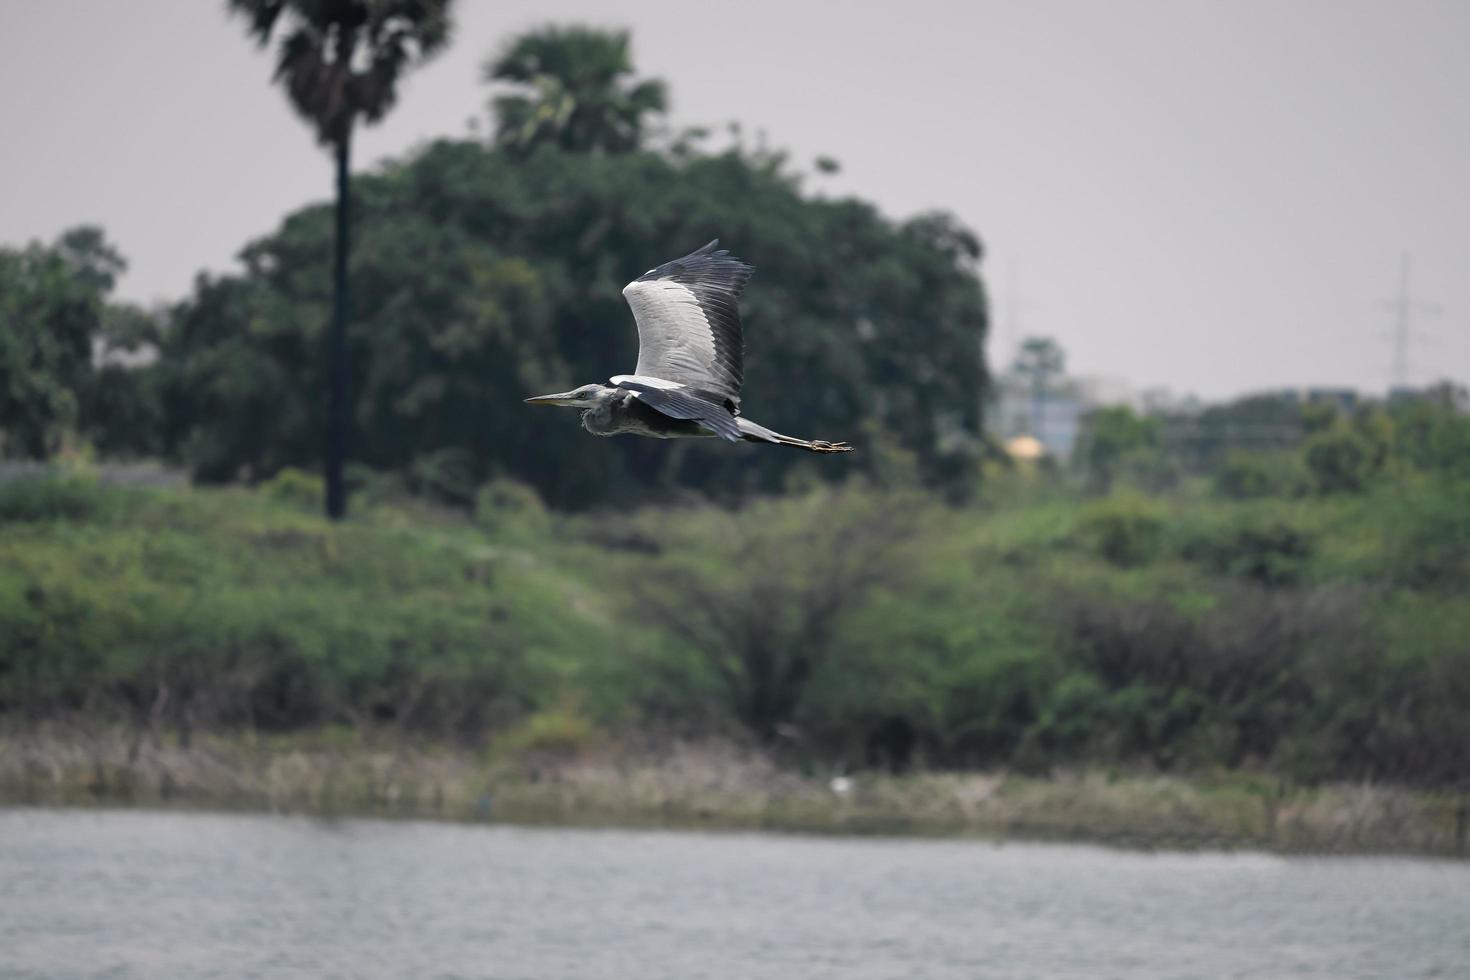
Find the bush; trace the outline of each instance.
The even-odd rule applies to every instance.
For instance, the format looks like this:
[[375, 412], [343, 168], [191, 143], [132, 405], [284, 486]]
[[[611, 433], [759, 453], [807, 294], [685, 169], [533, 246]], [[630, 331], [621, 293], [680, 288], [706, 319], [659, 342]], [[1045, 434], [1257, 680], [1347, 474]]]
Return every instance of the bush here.
[[1161, 509], [1143, 498], [1131, 496], [1117, 496], [1087, 507], [1079, 523], [1079, 534], [1096, 553], [1109, 562], [1120, 567], [1132, 567], [1147, 564], [1158, 555], [1163, 541], [1164, 523]]
[[[431, 735], [479, 737], [515, 724], [587, 663], [565, 653], [591, 647], [604, 625], [566, 603], [569, 581], [552, 568], [499, 562], [473, 529], [461, 524], [461, 534], [406, 530], [402, 514], [379, 524], [372, 514], [342, 526], [286, 508], [267, 491], [125, 491], [98, 488], [101, 502], [129, 500], [128, 520], [99, 525], [77, 516], [44, 530], [0, 529], [0, 714], [21, 709], [41, 717], [78, 711], [188, 730], [240, 726], [282, 731], [331, 723], [386, 724]], [[24, 497], [55, 507], [56, 494]], [[275, 488], [296, 488], [302, 481], [290, 475]]]
[[261, 485], [262, 490], [270, 499], [315, 510], [322, 507], [325, 498], [324, 481], [320, 476], [308, 473], [293, 467], [286, 467]]
[[1235, 450], [1229, 453], [1212, 480], [1215, 494], [1230, 499], [1241, 500], [1297, 495], [1305, 488], [1306, 478], [1297, 459], [1293, 456]]
[[1305, 444], [1303, 457], [1317, 492], [1326, 494], [1363, 492], [1382, 471], [1387, 460], [1387, 446], [1375, 416], [1349, 426], [1341, 423], [1313, 437]]
[[1424, 396], [1392, 407], [1395, 454], [1421, 471], [1453, 474], [1462, 479], [1470, 478], [1470, 418], [1457, 409], [1465, 398], [1464, 390], [1445, 384], [1426, 392]]
[[812, 678], [852, 652], [841, 632], [842, 624], [886, 590], [905, 582], [911, 560], [910, 545], [929, 512], [911, 495], [848, 491], [819, 491], [801, 498], [763, 501], [735, 513], [708, 508], [688, 511], [671, 520], [665, 515], [662, 537], [677, 544], [669, 553], [650, 558], [627, 579], [636, 618], [679, 639], [720, 683], [729, 712], [753, 733], [768, 740], [794, 722], [804, 708]]
[[1168, 472], [1163, 459], [1153, 450], [1159, 445], [1159, 420], [1138, 416], [1127, 406], [1114, 406], [1096, 410], [1085, 417], [1076, 460], [1087, 471], [1091, 485], [1096, 489], [1105, 492], [1111, 489], [1116, 478], [1129, 468], [1146, 477]]
[[[510, 480], [478, 487], [476, 525], [440, 509], [376, 507], [339, 526], [315, 515], [315, 479], [287, 472], [257, 491], [110, 489], [70, 475], [0, 485], [0, 713], [32, 721], [78, 714], [184, 731], [238, 726], [280, 731], [339, 724], [468, 739], [531, 752], [590, 751], [604, 729], [713, 735], [741, 723], [795, 764], [1045, 768], [1098, 762], [1166, 767], [1264, 766], [1298, 779], [1383, 779], [1448, 785], [1465, 778], [1470, 665], [1470, 485], [1420, 474], [1362, 497], [1249, 506], [1190, 498], [1191, 511], [1123, 493], [1085, 506], [1061, 493], [982, 508], [946, 509], [921, 495], [827, 490], [727, 510], [710, 506], [650, 507], [632, 514], [571, 518], [566, 541], [534, 536], [551, 519], [533, 493]], [[510, 535], [517, 548], [493, 547], [480, 527]]]
[[1441, 591], [1470, 589], [1470, 484], [1441, 480], [1430, 482], [1415, 494], [1382, 494], [1374, 511], [1384, 533], [1390, 575], [1397, 584], [1416, 589]]
[[477, 525], [488, 532], [495, 534], [510, 532], [524, 534], [543, 534], [550, 526], [550, 516], [539, 495], [531, 486], [509, 478], [500, 478], [483, 485], [475, 495], [474, 518]]
[[90, 519], [98, 516], [117, 498], [98, 486], [96, 479], [86, 475], [53, 473], [0, 481], [0, 523]]
[[473, 506], [477, 484], [477, 462], [470, 452], [455, 448], [446, 448], [420, 455], [413, 460], [408, 473], [408, 485], [411, 490], [436, 501], [467, 509]]
[[591, 747], [598, 741], [598, 733], [592, 724], [582, 713], [576, 699], [564, 697], [556, 706], [531, 715], [520, 725], [495, 741], [496, 748], [519, 754], [572, 755]]
[[1290, 586], [1300, 581], [1315, 552], [1313, 539], [1309, 534], [1280, 520], [1226, 529], [1221, 532], [1198, 536], [1186, 542], [1182, 550], [1185, 558], [1205, 565], [1216, 572], [1253, 581], [1267, 587]]
[[[1211, 610], [1192, 615], [1159, 598], [1133, 600], [1082, 593], [1059, 595], [1052, 605], [1057, 622], [1057, 643], [1069, 672], [1093, 679], [1097, 685], [1075, 681], [1068, 687], [1070, 712], [1086, 710], [1091, 718], [1085, 758], [1147, 759], [1158, 766], [1211, 763], [1233, 766], [1270, 757], [1283, 737], [1304, 724], [1315, 697], [1305, 665], [1309, 653], [1319, 646], [1329, 651], [1347, 645], [1359, 629], [1348, 608], [1319, 596], [1271, 595], [1255, 591], [1224, 592]], [[1070, 731], [1074, 756], [1078, 735], [1058, 718], [1050, 745], [1065, 751]]]

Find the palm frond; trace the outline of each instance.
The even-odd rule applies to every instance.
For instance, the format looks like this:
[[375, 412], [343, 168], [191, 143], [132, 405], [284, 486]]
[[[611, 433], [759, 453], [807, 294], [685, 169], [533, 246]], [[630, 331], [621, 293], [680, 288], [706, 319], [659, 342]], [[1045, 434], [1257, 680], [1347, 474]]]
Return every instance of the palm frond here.
[[[635, 80], [628, 33], [575, 25], [544, 27], [516, 38], [481, 66], [486, 81], [510, 83], [523, 89], [516, 100], [494, 97], [490, 100], [497, 124], [497, 143], [524, 148], [540, 143], [551, 143], [571, 152], [622, 152], [636, 148], [641, 141], [646, 115], [666, 111], [667, 93], [662, 80]], [[524, 99], [536, 104], [528, 108]]]
[[379, 121], [395, 103], [397, 82], [408, 65], [428, 59], [447, 45], [451, 32], [450, 0], [228, 0], [228, 12], [246, 17], [250, 35], [263, 44], [280, 33], [274, 77], [284, 85], [293, 108], [316, 129], [320, 141], [335, 144], [346, 138], [357, 118], [369, 123]]

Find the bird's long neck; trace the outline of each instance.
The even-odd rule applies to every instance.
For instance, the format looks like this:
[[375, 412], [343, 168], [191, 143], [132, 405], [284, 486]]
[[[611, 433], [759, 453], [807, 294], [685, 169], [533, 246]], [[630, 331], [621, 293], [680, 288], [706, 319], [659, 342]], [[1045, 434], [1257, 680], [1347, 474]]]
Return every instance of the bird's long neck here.
[[596, 405], [583, 411], [581, 418], [583, 426], [588, 432], [599, 435], [610, 435], [619, 431], [616, 415], [627, 397], [627, 393], [611, 390], [598, 396]]

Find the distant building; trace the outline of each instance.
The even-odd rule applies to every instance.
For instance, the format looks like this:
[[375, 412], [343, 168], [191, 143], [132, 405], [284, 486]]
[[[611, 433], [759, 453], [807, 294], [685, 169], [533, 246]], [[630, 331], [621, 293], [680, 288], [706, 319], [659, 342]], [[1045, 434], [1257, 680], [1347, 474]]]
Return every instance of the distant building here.
[[1013, 459], [1031, 461], [1038, 460], [1047, 454], [1046, 449], [1038, 439], [1028, 435], [1018, 435], [1006, 441], [1005, 446], [1007, 452]]
[[1063, 380], [1044, 393], [1036, 393], [1027, 379], [1006, 376], [996, 380], [987, 416], [988, 427], [1007, 444], [1018, 437], [1030, 437], [1049, 455], [1059, 460], [1069, 459], [1077, 439], [1083, 416], [1095, 406], [1082, 398], [1072, 382]]

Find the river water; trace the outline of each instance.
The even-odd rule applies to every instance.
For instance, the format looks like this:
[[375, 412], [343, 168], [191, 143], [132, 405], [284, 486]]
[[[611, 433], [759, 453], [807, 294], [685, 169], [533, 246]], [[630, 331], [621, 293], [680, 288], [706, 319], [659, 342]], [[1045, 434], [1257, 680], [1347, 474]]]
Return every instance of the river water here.
[[132, 811], [0, 809], [0, 978], [501, 978], [505, 980], [811, 978], [1087, 978], [1470, 978], [1470, 863], [1364, 858], [1285, 858], [1256, 854], [1139, 853], [1070, 845], [519, 828], [498, 826]]

